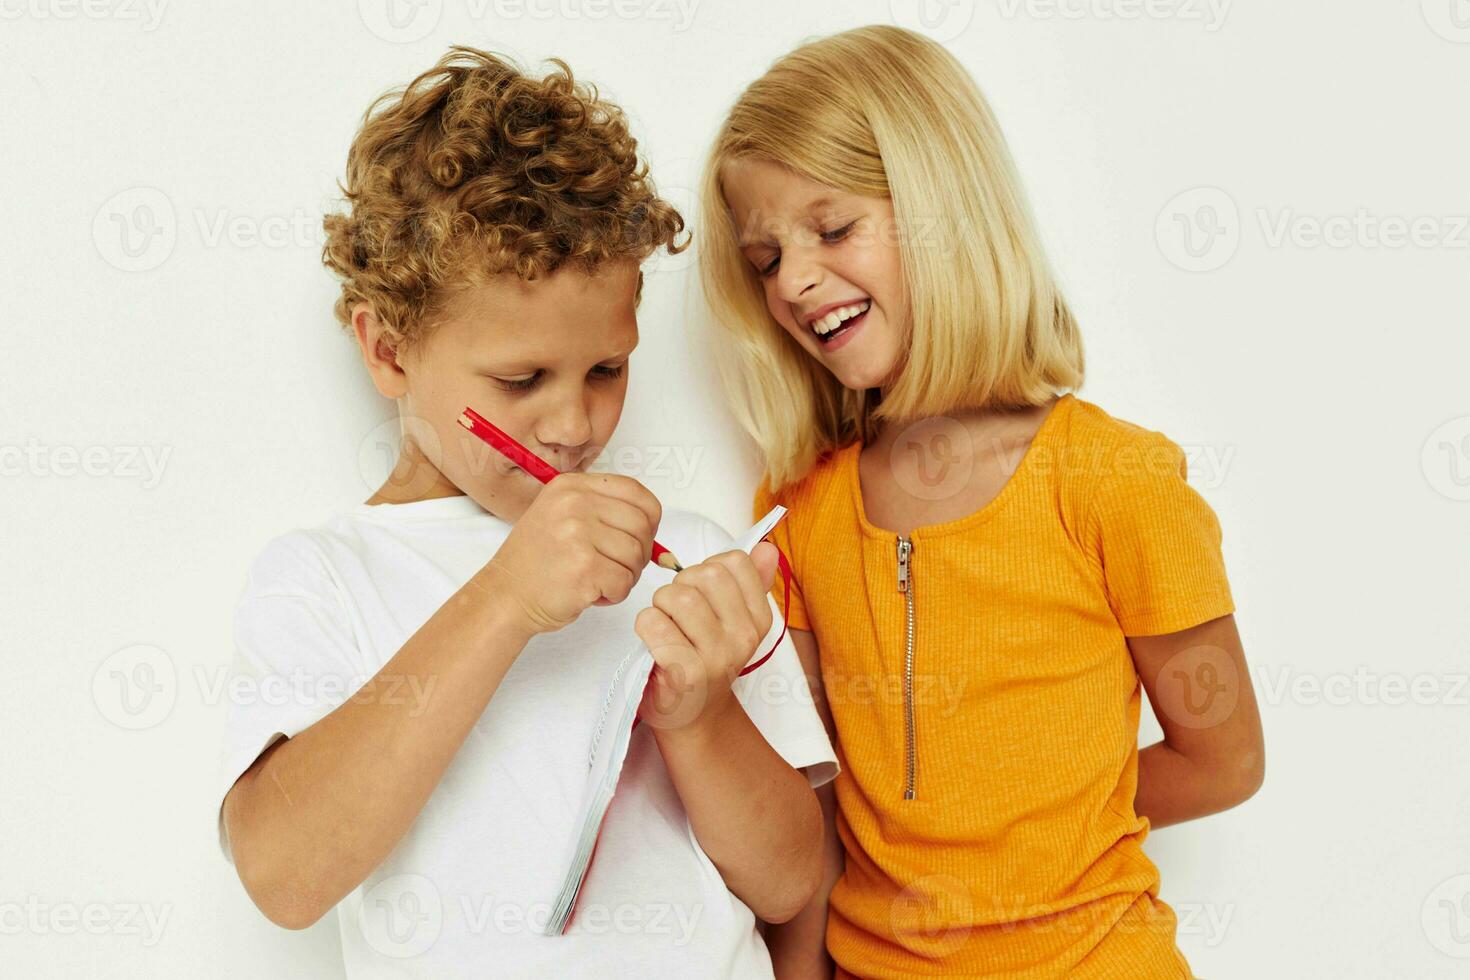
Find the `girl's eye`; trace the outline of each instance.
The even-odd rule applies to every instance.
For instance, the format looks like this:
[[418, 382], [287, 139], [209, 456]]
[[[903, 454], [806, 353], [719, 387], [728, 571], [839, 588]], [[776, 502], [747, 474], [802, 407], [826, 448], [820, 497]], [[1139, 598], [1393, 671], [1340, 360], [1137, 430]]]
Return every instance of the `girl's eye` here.
[[774, 274], [779, 264], [779, 254], [764, 265], [758, 268], [759, 275], [763, 277], [768, 277]]
[[613, 367], [607, 366], [598, 366], [593, 369], [591, 375], [600, 380], [613, 380], [621, 377], [625, 370], [627, 364], [621, 364]]
[[537, 371], [532, 376], [522, 379], [507, 379], [495, 377], [491, 379], [503, 390], [513, 392], [524, 392], [533, 388], [542, 380], [543, 372]]
[[843, 239], [850, 233], [857, 221], [853, 221], [837, 229], [830, 231], [822, 232], [820, 237], [826, 242], [830, 243], [834, 243]]

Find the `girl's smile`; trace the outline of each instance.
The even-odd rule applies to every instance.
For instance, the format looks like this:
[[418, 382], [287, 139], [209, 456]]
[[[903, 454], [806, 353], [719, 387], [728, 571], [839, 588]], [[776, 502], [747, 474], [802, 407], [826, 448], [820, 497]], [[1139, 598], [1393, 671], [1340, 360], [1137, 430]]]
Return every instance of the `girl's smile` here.
[[773, 319], [846, 388], [857, 390], [883, 386], [900, 363], [908, 310], [891, 199], [849, 193], [825, 185], [764, 158], [748, 157], [729, 161], [722, 170], [722, 185], [745, 258]]

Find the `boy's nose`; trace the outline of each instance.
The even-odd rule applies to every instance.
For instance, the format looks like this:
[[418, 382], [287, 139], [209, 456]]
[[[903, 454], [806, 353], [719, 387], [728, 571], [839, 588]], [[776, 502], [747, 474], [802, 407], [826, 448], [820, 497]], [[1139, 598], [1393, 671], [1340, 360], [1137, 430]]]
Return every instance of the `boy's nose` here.
[[590, 417], [584, 407], [578, 404], [569, 406], [553, 415], [544, 417], [536, 432], [537, 439], [547, 456], [547, 460], [559, 469], [570, 469], [576, 466], [588, 449], [593, 433]]

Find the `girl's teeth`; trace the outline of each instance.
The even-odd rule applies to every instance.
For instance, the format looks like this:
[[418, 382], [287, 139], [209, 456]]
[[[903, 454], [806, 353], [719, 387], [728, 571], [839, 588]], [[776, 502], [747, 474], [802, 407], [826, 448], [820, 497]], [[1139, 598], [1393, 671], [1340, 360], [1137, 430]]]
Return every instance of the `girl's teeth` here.
[[866, 301], [861, 303], [852, 305], [834, 310], [812, 324], [814, 331], [823, 336], [840, 326], [846, 320], [868, 309], [870, 302]]

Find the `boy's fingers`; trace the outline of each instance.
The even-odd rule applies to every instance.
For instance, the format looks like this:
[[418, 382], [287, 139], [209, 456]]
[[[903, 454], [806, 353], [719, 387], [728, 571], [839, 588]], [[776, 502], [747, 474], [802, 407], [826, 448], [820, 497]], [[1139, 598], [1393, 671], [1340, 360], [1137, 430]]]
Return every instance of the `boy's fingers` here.
[[595, 514], [603, 523], [618, 529], [638, 540], [646, 543], [644, 559], [645, 564], [651, 551], [651, 545], [654, 533], [654, 526], [649, 523], [647, 514], [641, 509], [625, 500], [605, 495], [599, 495], [596, 499]]
[[661, 504], [651, 491], [634, 479], [615, 474], [585, 474], [593, 488], [602, 494], [622, 500], [638, 508], [646, 517], [651, 538], [661, 520]]
[[594, 600], [594, 604], [612, 605], [620, 602], [626, 598], [636, 583], [639, 573], [619, 564], [604, 563], [593, 578], [593, 582], [599, 592], [599, 599]]
[[599, 554], [630, 572], [635, 580], [640, 576], [649, 558], [642, 541], [628, 532], [609, 526], [602, 526], [592, 538], [593, 547]]

